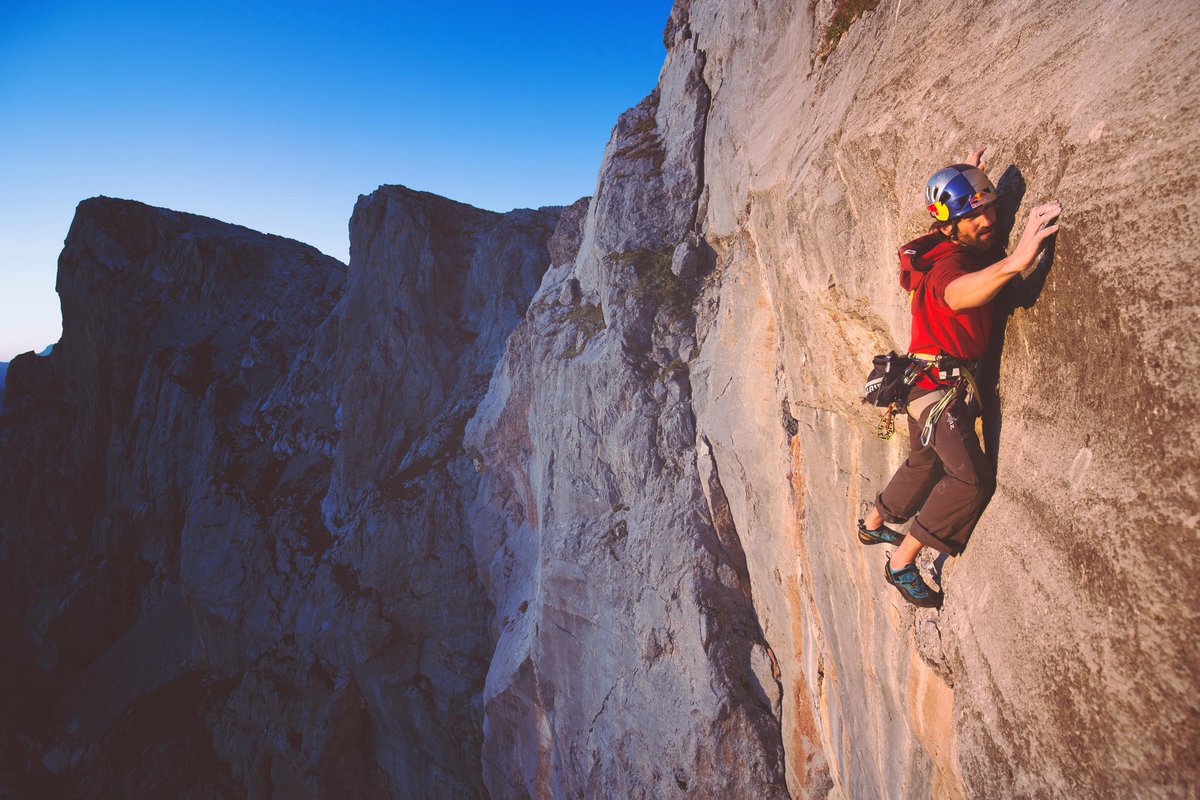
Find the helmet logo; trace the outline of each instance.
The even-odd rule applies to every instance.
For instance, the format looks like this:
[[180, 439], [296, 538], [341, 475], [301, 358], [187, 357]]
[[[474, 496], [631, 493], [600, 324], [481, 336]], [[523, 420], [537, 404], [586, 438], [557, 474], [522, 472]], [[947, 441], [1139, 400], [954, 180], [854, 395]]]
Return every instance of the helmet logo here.
[[928, 206], [928, 210], [935, 219], [939, 221], [947, 221], [950, 215], [950, 211], [947, 205], [939, 201], [936, 201]]

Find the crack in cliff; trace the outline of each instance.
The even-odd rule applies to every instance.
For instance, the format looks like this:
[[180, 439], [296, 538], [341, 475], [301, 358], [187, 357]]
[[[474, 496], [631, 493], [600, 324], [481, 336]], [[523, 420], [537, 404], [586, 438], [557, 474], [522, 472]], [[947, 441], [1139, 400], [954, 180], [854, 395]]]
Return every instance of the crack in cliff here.
[[714, 457], [711, 443], [707, 437], [702, 435], [700, 439], [703, 445], [703, 456], [706, 461], [707, 480], [702, 477], [702, 486], [708, 506], [710, 521], [723, 554], [727, 563], [734, 569], [741, 592], [749, 600], [751, 596], [750, 577], [745, 555], [728, 500], [719, 476], [719, 471]]
[[712, 90], [704, 78], [704, 69], [707, 63], [707, 52], [699, 47], [698, 38], [696, 44], [696, 63], [694, 67], [697, 82], [702, 89], [702, 110], [700, 114], [700, 122], [697, 139], [697, 151], [695, 155], [696, 187], [692, 202], [692, 212], [688, 228], [699, 233], [699, 220], [700, 202], [705, 190], [705, 160], [707, 149], [706, 140], [710, 116], [712, 112]]

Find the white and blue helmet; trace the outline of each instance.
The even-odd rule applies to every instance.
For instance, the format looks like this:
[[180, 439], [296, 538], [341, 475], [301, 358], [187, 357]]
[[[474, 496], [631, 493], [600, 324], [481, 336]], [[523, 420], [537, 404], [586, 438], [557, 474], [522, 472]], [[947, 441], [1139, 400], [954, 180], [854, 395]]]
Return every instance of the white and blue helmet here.
[[997, 195], [994, 185], [978, 167], [965, 164], [956, 164], [940, 170], [929, 179], [926, 188], [926, 203], [931, 216], [939, 222], [954, 221], [996, 201]]

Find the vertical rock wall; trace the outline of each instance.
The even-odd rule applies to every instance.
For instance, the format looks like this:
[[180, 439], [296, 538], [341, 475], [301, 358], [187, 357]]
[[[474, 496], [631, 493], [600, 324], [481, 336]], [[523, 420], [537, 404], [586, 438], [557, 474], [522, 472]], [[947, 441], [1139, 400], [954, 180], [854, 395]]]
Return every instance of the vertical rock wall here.
[[[308, 246], [204, 218], [98, 197], [80, 204], [59, 261], [58, 290], [63, 304], [64, 334], [50, 356], [19, 355], [11, 364], [0, 430], [0, 459], [5, 465], [0, 490], [0, 585], [0, 620], [8, 647], [2, 670], [8, 686], [2, 720], [5, 791], [27, 791], [28, 796], [138, 794], [138, 783], [164, 777], [163, 792], [182, 783], [217, 792], [224, 783], [203, 720], [204, 697], [221, 697], [224, 689], [188, 665], [195, 630], [182, 595], [180, 563], [190, 514], [212, 479], [211, 458], [237, 436], [257, 404], [286, 372], [289, 357], [330, 311], [342, 290], [346, 267]], [[125, 712], [142, 696], [139, 712]]]
[[[1195, 335], [1197, 272], [1188, 251], [1195, 238], [1197, 11], [1188, 4], [1082, 2], [1053, 8], [1027, 3], [946, 8], [899, 3], [868, 10], [839, 41], [825, 35], [841, 3], [678, 2], [664, 34], [670, 51], [656, 91], [619, 121], [607, 150], [578, 259], [550, 271], [467, 434], [485, 469], [475, 535], [503, 627], [486, 688], [485, 777], [494, 796], [702, 795], [766, 796], [786, 790], [798, 797], [1185, 796], [1196, 780], [1197, 592], [1185, 553], [1196, 537]], [[948, 593], [944, 610], [913, 612], [881, 578], [884, 554], [860, 547], [851, 527], [905, 455], [904, 437], [884, 445], [873, 436], [877, 415], [856, 403], [870, 355], [907, 345], [908, 313], [896, 279], [895, 248], [928, 225], [919, 198], [927, 175], [983, 143], [1005, 202], [1005, 222], [1023, 224], [1029, 206], [1057, 196], [1067, 209], [1055, 249], [1006, 301], [986, 430], [997, 463], [1000, 487], [965, 555], [935, 568]], [[705, 675], [724, 705], [716, 712], [671, 675]], [[740, 644], [714, 649], [712, 631], [732, 632]], [[729, 741], [729, 759], [705, 749]], [[728, 719], [748, 720], [732, 739]]]
[[698, 354], [692, 307], [713, 255], [694, 232], [705, 167], [702, 148], [711, 95], [703, 78], [704, 56], [687, 30], [680, 29], [656, 90], [616, 123], [574, 261], [553, 265], [507, 350], [479, 412], [468, 427], [467, 440], [483, 473], [475, 529], [476, 549], [502, 626], [485, 689], [484, 778], [493, 797], [787, 797], [779, 722], [780, 692], [778, 666], [758, 627], [745, 554], [713, 461], [698, 458], [688, 362]]
[[709, 255], [693, 233], [704, 168], [701, 151], [710, 96], [703, 78], [704, 55], [682, 31], [655, 92], [619, 120], [608, 148], [575, 260], [552, 267], [510, 345], [466, 437], [483, 471], [475, 546], [502, 624], [485, 691], [484, 776], [493, 797], [787, 797], [778, 719], [780, 692], [774, 659], [758, 628], [742, 547], [712, 464], [697, 461], [687, 362], [698, 350], [691, 308]]
[[[851, 796], [924, 795], [1102, 796], [1110, 792], [1183, 797], [1196, 779], [1197, 713], [1196, 592], [1185, 550], [1196, 539], [1195, 329], [1199, 275], [1187, 253], [1195, 235], [1197, 111], [1194, 69], [1200, 37], [1196, 8], [1186, 4], [983, 5], [949, 15], [929, 6], [880, 7], [859, 21], [824, 64], [810, 56], [823, 25], [785, 4], [697, 4], [690, 9], [715, 94], [706, 147], [709, 238], [730, 241], [715, 333], [701, 349], [698, 425], [718, 445], [718, 464], [748, 464], [733, 516], [744, 524], [754, 586], [763, 596], [793, 543], [772, 535], [798, 516], [794, 579], [804, 597], [800, 636], [787, 586], [759, 610], [769, 642], [796, 655], [782, 660], [784, 675], [820, 709], [837, 784]], [[904, 442], [885, 447], [872, 438], [873, 416], [852, 406], [868, 356], [908, 342], [904, 298], [895, 286], [894, 248], [924, 224], [917, 195], [927, 174], [982, 143], [991, 143], [990, 168], [1020, 226], [1030, 205], [1057, 196], [1067, 209], [1053, 260], [1024, 287], [1041, 293], [1010, 298], [987, 434], [998, 464], [999, 489], [965, 556], [945, 565], [946, 609], [913, 613], [880, 580], [882, 554], [866, 553], [852, 541], [849, 526], [903, 457]], [[948, 54], [977, 53], [977, 67]]]
[[[463, 493], [473, 494], [477, 476], [460, 452], [462, 429], [478, 402], [508, 332], [516, 325], [547, 264], [546, 243], [559, 217], [556, 209], [495, 214], [401, 187], [385, 187], [359, 201], [351, 221], [351, 264], [345, 292], [330, 317], [305, 344], [286, 378], [261, 405], [256, 434], [227, 470], [265, 481], [246, 494], [241, 478], [216, 488], [191, 518], [184, 558], [185, 587], [194, 603], [209, 657], [226, 668], [264, 674], [245, 691], [231, 725], [275, 715], [280, 704], [269, 683], [297, 687], [303, 701], [274, 732], [230, 737], [224, 757], [231, 763], [246, 763], [248, 752], [280, 774], [309, 773], [296, 791], [333, 792], [324, 781], [356, 770], [336, 760], [345, 757], [347, 736], [362, 743], [385, 776], [373, 789], [396, 796], [461, 797], [481, 795], [479, 696], [490, 650], [491, 608], [477, 573], [459, 508]], [[349, 734], [343, 705], [358, 715]], [[260, 792], [279, 795], [274, 777]], [[298, 748], [289, 730], [305, 733]]]

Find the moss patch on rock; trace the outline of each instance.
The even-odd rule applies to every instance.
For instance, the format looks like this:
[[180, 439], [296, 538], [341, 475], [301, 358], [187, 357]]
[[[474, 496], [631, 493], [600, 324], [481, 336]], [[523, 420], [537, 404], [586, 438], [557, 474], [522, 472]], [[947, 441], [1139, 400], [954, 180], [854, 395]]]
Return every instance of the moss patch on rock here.
[[632, 291], [634, 296], [640, 301], [653, 303], [656, 307], [665, 309], [673, 319], [680, 319], [691, 313], [692, 295], [685, 285], [671, 270], [672, 247], [642, 248], [612, 255], [617, 261], [633, 266], [637, 279]]
[[843, 37], [858, 18], [863, 14], [875, 9], [879, 5], [879, 0], [836, 0], [832, 16], [822, 36], [822, 41], [817, 53], [817, 58], [823, 63], [837, 47]]
[[578, 342], [563, 354], [563, 358], [573, 358], [582, 353], [591, 339], [606, 327], [603, 316], [603, 312], [600, 306], [586, 303], [573, 307], [563, 315], [563, 321], [573, 326], [579, 331]]

